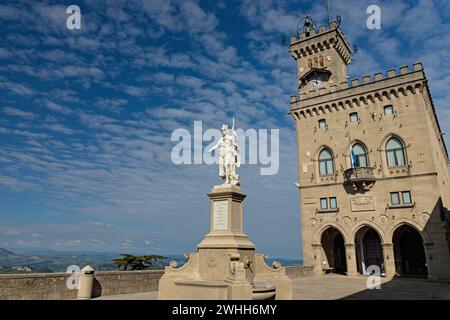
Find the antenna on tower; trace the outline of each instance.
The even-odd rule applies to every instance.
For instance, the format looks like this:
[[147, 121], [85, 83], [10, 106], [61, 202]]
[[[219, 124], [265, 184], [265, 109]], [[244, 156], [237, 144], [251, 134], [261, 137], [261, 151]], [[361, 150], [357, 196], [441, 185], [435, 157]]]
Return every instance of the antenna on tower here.
[[283, 33], [281, 35], [281, 45], [284, 45], [282, 46], [286, 45], [287, 36]]
[[353, 61], [355, 61], [357, 60], [353, 57], [358, 54], [358, 46], [355, 44], [353, 44], [352, 47], [353, 51], [352, 49], [353, 52], [351, 52], [351, 56]]
[[337, 27], [339, 27], [341, 23], [342, 19], [341, 15], [337, 15], [336, 17]]
[[[326, 5], [328, 20], [328, 24], [332, 23], [331, 22], [331, 20], [332, 10], [330, 4], [330, 0], [326, 0]], [[339, 27], [341, 23], [342, 19], [341, 15], [336, 15], [337, 28], [338, 27]]]
[[332, 23], [331, 22], [331, 20], [330, 7], [329, 0], [326, 0], [327, 13], [328, 19], [328, 24]]

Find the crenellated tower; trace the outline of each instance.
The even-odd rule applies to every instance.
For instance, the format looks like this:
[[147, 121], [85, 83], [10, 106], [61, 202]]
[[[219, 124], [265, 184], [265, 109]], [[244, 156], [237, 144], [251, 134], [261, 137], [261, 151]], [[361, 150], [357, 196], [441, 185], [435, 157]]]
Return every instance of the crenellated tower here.
[[317, 28], [311, 18], [307, 17], [305, 19], [303, 30], [290, 38], [290, 51], [297, 63], [298, 79], [298, 86], [299, 92], [306, 92], [339, 84], [347, 80], [348, 76], [347, 70], [347, 66], [351, 61], [351, 52], [349, 44], [347, 40], [335, 21], [331, 22], [328, 27], [324, 25]]

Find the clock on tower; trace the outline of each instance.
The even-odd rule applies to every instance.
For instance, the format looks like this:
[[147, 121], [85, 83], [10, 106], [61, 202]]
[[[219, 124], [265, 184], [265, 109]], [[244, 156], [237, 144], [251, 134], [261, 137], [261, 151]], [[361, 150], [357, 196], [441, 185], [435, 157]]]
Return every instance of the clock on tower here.
[[329, 80], [331, 76], [332, 75], [330, 71], [326, 69], [312, 68], [312, 69], [302, 76], [299, 79], [300, 90], [305, 87], [308, 86], [312, 89], [318, 89], [325, 85]]

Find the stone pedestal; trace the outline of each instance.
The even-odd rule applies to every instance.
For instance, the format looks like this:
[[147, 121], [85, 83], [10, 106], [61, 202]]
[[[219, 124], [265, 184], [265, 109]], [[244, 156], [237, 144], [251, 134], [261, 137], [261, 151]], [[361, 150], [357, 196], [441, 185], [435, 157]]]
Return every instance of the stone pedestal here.
[[246, 196], [242, 191], [240, 187], [235, 185], [221, 185], [215, 187], [208, 195], [211, 200], [210, 218], [210, 232], [206, 235], [201, 243], [197, 246], [199, 250], [204, 249], [230, 248], [241, 249], [246, 249], [255, 250], [255, 245], [249, 239], [247, 235], [243, 231], [243, 201]]
[[211, 199], [210, 222], [210, 231], [198, 245], [198, 252], [187, 255], [188, 259], [187, 263], [178, 269], [175, 262], [165, 269], [165, 275], [160, 279], [158, 299], [234, 299], [246, 300], [259, 298], [254, 292], [254, 281], [258, 281], [258, 286], [265, 283], [274, 287], [275, 299], [292, 299], [292, 293], [291, 282], [285, 273], [285, 269], [278, 265], [272, 267], [265, 264], [265, 256], [255, 254], [255, 247], [243, 230], [243, 202], [245, 195], [239, 186], [233, 185], [222, 185], [214, 187], [208, 195]]

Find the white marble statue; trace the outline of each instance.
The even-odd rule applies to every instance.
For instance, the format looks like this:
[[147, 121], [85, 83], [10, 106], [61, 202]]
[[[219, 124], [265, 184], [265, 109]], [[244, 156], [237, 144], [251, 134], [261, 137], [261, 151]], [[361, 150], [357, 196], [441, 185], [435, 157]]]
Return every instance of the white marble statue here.
[[241, 162], [238, 147], [238, 138], [236, 132], [234, 128], [234, 117], [233, 122], [231, 133], [229, 132], [227, 124], [223, 124], [221, 130], [222, 136], [216, 144], [208, 152], [218, 149], [219, 155], [219, 176], [224, 180], [224, 184], [228, 184], [239, 185], [239, 176], [236, 172], [236, 168], [239, 167]]

